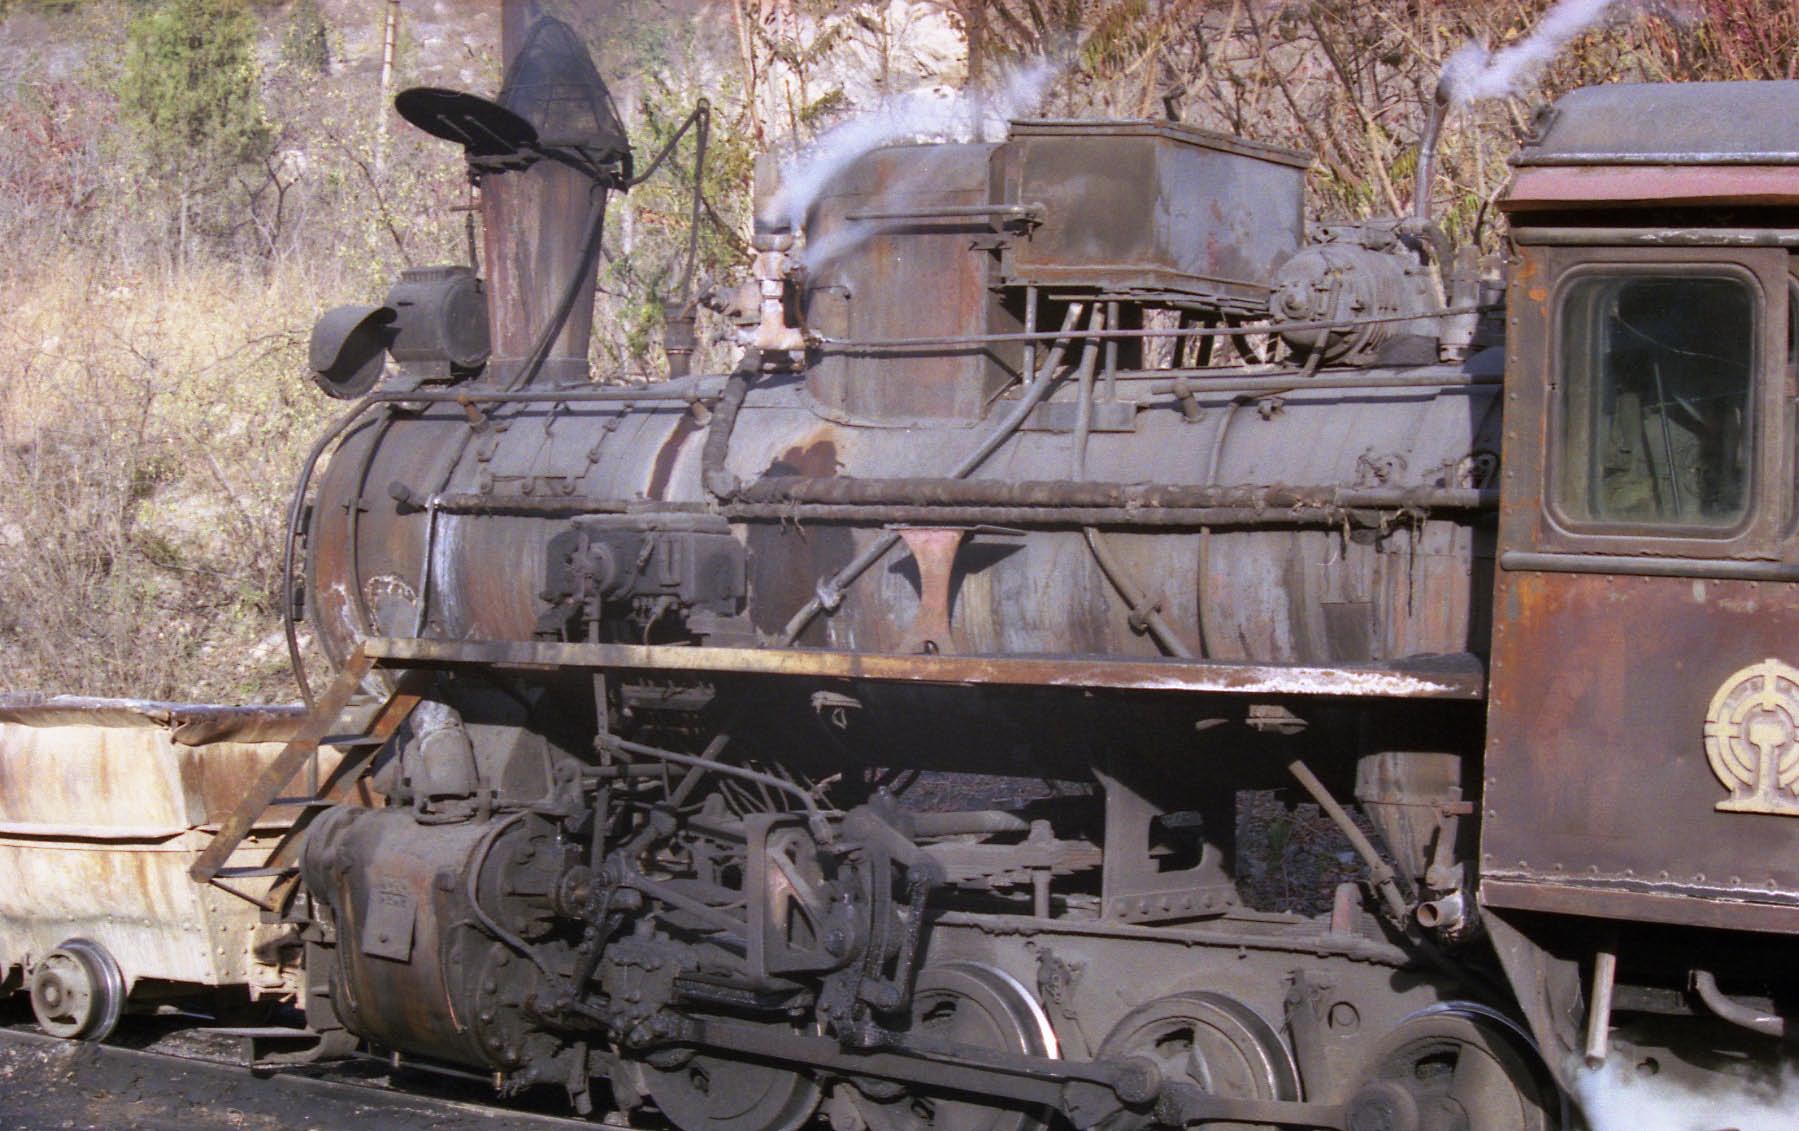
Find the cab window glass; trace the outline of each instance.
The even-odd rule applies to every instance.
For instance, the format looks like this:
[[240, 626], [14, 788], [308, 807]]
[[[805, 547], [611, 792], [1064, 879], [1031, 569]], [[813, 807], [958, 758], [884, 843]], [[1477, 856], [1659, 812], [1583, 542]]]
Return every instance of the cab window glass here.
[[1752, 382], [1756, 337], [1756, 291], [1744, 278], [1724, 275], [1651, 276], [1638, 273], [1583, 276], [1566, 290], [1561, 307], [1561, 454], [1556, 482], [1556, 501], [1563, 516], [1577, 523], [1725, 528], [1737, 524], [1747, 512], [1752, 463]]

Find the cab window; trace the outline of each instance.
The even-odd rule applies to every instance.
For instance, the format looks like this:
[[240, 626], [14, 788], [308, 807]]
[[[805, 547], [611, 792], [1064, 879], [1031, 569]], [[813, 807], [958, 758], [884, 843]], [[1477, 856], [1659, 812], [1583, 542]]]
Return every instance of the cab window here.
[[1746, 277], [1722, 272], [1675, 276], [1626, 273], [1582, 275], [1564, 290], [1560, 308], [1560, 446], [1553, 499], [1563, 520], [1580, 526], [1714, 528], [1721, 533], [1739, 524], [1748, 512], [1753, 461], [1753, 378], [1757, 339], [1757, 291]]

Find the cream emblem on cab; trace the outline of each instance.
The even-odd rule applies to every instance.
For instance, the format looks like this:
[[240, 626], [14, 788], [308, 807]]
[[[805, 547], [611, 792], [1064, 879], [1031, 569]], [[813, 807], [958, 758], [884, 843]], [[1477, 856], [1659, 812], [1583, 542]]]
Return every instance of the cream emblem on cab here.
[[1773, 658], [1743, 668], [1726, 679], [1713, 697], [1704, 724], [1704, 745], [1712, 771], [1732, 795], [1714, 807], [1720, 811], [1799, 816], [1799, 709], [1799, 670]]

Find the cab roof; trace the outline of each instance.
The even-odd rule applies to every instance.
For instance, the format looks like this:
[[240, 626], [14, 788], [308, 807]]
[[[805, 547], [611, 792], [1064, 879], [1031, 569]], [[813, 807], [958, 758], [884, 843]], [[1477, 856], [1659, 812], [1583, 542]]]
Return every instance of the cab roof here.
[[1669, 84], [1618, 84], [1586, 88], [1567, 94], [1540, 115], [1534, 135], [1512, 161], [1518, 170], [1499, 204], [1505, 211], [1642, 206], [1799, 205], [1799, 80]]
[[1512, 163], [1521, 167], [1605, 164], [1710, 165], [1730, 164], [1799, 165], [1799, 81], [1734, 81], [1706, 83], [1619, 84], [1578, 89], [1558, 100], [1541, 116], [1535, 133]]

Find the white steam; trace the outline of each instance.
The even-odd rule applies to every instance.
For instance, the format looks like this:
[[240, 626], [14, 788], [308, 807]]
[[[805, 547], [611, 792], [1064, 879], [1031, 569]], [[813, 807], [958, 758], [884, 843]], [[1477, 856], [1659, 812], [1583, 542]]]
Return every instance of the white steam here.
[[1525, 93], [1543, 67], [1555, 58], [1573, 39], [1602, 21], [1621, 0], [1557, 0], [1527, 38], [1493, 53], [1483, 42], [1471, 41], [1452, 55], [1443, 68], [1440, 84], [1452, 102], [1460, 106], [1478, 100]]
[[[794, 256], [811, 273], [816, 275], [833, 262], [858, 248], [869, 239], [881, 232], [905, 225], [908, 221], [855, 220], [845, 222], [817, 240], [809, 230], [804, 245]], [[942, 163], [931, 150], [926, 150], [914, 161], [909, 162], [902, 173], [884, 185], [879, 196], [867, 203], [870, 208], [905, 204], [917, 194], [928, 192], [941, 182]]]
[[997, 89], [983, 93], [922, 90], [887, 99], [874, 109], [835, 126], [782, 165], [781, 186], [770, 205], [770, 220], [787, 223], [796, 230], [803, 226], [806, 213], [828, 183], [863, 154], [885, 145], [906, 141], [966, 141], [1003, 139], [1008, 120], [1034, 111], [1057, 71], [1051, 64], [1041, 61], [1008, 74]]
[[1738, 1082], [1728, 1091], [1721, 1089], [1693, 1090], [1659, 1076], [1639, 1076], [1616, 1056], [1598, 1070], [1581, 1069], [1574, 1075], [1574, 1093], [1593, 1131], [1745, 1131], [1790, 1131], [1799, 1126], [1799, 1082], [1790, 1070], [1777, 1079]]

